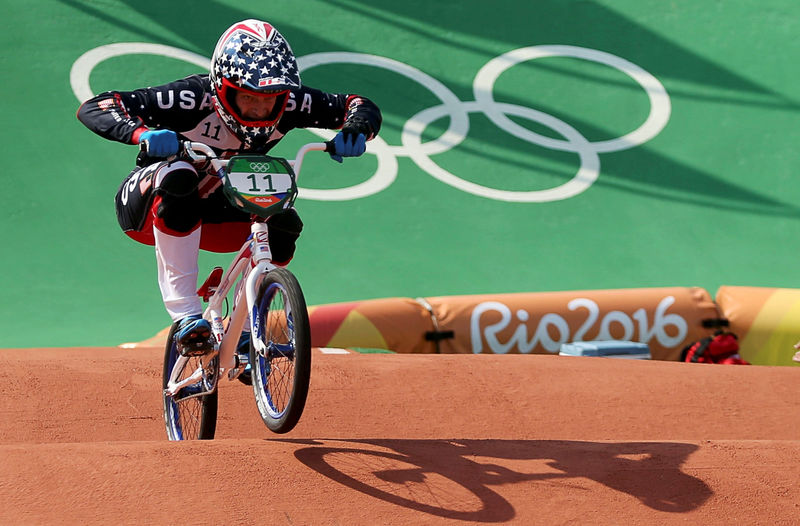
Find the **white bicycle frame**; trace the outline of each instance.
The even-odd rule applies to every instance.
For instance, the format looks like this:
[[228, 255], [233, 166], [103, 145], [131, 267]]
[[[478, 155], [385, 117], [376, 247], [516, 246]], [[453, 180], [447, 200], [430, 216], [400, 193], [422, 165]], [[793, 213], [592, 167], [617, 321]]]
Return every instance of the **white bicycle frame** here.
[[[255, 222], [251, 223], [251, 237], [246, 240], [208, 299], [208, 304], [202, 316], [211, 323], [215, 350], [201, 357], [201, 364], [192, 374], [180, 381], [176, 381], [189, 357], [179, 356], [173, 368], [165, 392], [173, 397], [184, 387], [199, 382], [209, 369], [214, 358], [219, 355], [219, 374], [215, 376], [213, 389], [198, 395], [204, 395], [213, 392], [218, 383], [216, 379], [227, 373], [228, 379], [233, 380], [242, 372], [247, 364], [238, 360], [235, 351], [248, 314], [253, 312], [258, 288], [265, 274], [277, 267], [272, 263], [266, 222]], [[198, 162], [209, 162], [214, 172], [224, 179], [227, 160], [218, 158], [212, 148], [203, 143], [187, 142], [183, 146], [190, 160]], [[294, 161], [288, 161], [298, 178], [306, 152], [311, 151], [325, 151], [326, 143], [309, 143], [299, 148]], [[222, 310], [225, 299], [235, 283], [239, 283], [234, 295], [229, 322], [226, 328], [223, 322]], [[252, 336], [251, 340], [257, 351], [266, 352], [266, 345], [259, 339]], [[251, 315], [250, 324], [251, 335], [255, 335], [256, 320]], [[243, 292], [245, 301], [241, 301]]]

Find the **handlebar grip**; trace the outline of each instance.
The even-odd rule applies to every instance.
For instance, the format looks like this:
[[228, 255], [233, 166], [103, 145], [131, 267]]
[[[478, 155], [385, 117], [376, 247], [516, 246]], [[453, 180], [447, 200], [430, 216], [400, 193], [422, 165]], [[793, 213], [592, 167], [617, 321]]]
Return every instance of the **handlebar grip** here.
[[[178, 150], [175, 154], [181, 157], [186, 156], [186, 145], [191, 141], [181, 140], [179, 138], [178, 145], [179, 143]], [[144, 140], [139, 143], [139, 152], [149, 153], [149, 140]]]

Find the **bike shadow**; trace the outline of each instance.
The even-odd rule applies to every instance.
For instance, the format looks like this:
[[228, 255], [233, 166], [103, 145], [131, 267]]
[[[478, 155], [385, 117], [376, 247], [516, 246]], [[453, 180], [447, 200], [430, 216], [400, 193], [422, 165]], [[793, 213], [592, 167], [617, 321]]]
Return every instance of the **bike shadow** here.
[[444, 518], [478, 522], [501, 522], [513, 519], [517, 511], [505, 495], [514, 500], [532, 490], [527, 486], [507, 486], [528, 483], [547, 483], [563, 489], [588, 491], [578, 479], [588, 479], [636, 498], [644, 505], [658, 511], [680, 513], [697, 509], [712, 496], [713, 492], [703, 481], [681, 471], [682, 464], [697, 449], [697, 445], [672, 442], [593, 442], [558, 440], [420, 440], [386, 439], [345, 440], [337, 439], [300, 440], [272, 439], [306, 446], [295, 451], [295, 457], [309, 468], [349, 488], [396, 505]]

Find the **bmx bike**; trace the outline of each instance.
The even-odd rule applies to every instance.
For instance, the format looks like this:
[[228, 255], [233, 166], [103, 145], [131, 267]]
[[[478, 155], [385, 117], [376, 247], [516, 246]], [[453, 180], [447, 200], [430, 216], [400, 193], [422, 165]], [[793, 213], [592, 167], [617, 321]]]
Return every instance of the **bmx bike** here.
[[[306, 153], [315, 150], [333, 152], [332, 143], [309, 143], [299, 149], [294, 161], [263, 155], [242, 155], [224, 159], [218, 158], [213, 149], [203, 143], [186, 141], [181, 143], [179, 157], [194, 163], [207, 163], [222, 180], [224, 193], [232, 205], [251, 214], [251, 233], [226, 270], [216, 266], [197, 292], [207, 304], [202, 316], [211, 323], [213, 350], [196, 354], [180, 347], [172, 339], [178, 323], [172, 325], [166, 344], [163, 371], [163, 413], [169, 440], [213, 439], [216, 428], [219, 380], [225, 376], [230, 381], [237, 379], [249, 365], [256, 405], [266, 426], [275, 433], [287, 433], [295, 427], [304, 409], [309, 387], [311, 368], [311, 337], [306, 303], [298, 280], [289, 270], [272, 264], [266, 220], [273, 214], [291, 206], [297, 195], [296, 179]], [[250, 336], [249, 354], [240, 355], [236, 350], [249, 314]], [[229, 315], [223, 315], [223, 307], [231, 290], [233, 294]]]

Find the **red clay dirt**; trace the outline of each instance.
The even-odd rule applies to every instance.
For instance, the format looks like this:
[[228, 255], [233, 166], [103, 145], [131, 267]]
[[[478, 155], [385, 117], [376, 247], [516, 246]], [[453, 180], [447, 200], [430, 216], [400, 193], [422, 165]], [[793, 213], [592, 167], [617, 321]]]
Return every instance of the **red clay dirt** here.
[[160, 393], [162, 349], [85, 348], [81, 349], [0, 350], [0, 415], [0, 524], [268, 524], [272, 525], [479, 524], [798, 524], [800, 520], [800, 368], [706, 365], [617, 359], [506, 355], [330, 355], [314, 350], [311, 392], [298, 428], [286, 435], [273, 435], [260, 421], [250, 388], [236, 382], [222, 384], [216, 441], [171, 443], [165, 439]]

